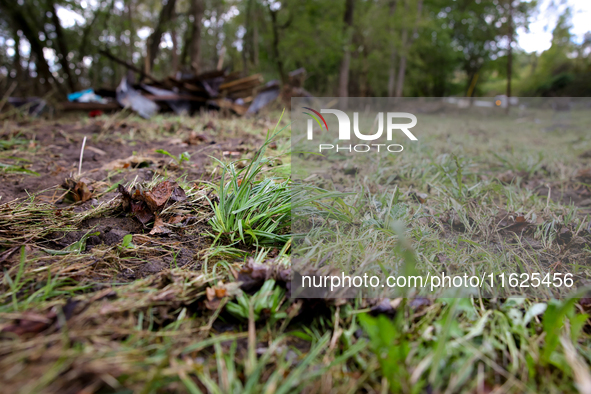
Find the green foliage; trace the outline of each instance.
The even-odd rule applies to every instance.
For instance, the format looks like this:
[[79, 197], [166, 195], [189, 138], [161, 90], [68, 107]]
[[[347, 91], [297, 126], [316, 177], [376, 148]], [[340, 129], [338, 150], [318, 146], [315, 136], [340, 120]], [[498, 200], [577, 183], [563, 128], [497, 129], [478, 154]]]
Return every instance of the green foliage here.
[[80, 240], [60, 250], [47, 249], [43, 248], [42, 250], [50, 254], [55, 255], [78, 254], [85, 250], [86, 246], [86, 242], [88, 238], [92, 236], [96, 236], [100, 235], [100, 232], [88, 232], [80, 238]]
[[124, 250], [135, 249], [137, 245], [133, 244], [133, 234], [128, 234], [123, 237], [122, 242], [119, 248], [121, 249], [119, 250]]
[[22, 173], [30, 175], [39, 176], [40, 174], [34, 171], [25, 168], [21, 166], [18, 166], [10, 164], [6, 164], [0, 163], [0, 170], [7, 173]]
[[265, 166], [274, 160], [263, 157], [267, 147], [274, 137], [284, 129], [268, 134], [265, 141], [247, 167], [237, 170], [234, 163], [226, 164], [218, 161], [222, 168], [220, 184], [214, 188], [218, 196], [218, 201], [208, 199], [215, 215], [209, 222], [214, 232], [215, 242], [223, 237], [233, 243], [239, 241], [246, 244], [266, 245], [273, 244], [283, 244], [289, 240], [291, 204], [290, 199], [291, 193], [288, 179], [267, 178], [262, 180], [258, 178]]
[[[533, 58], [527, 64], [527, 74], [517, 85], [518, 92], [524, 96], [569, 96], [573, 97], [588, 96], [591, 89], [591, 84], [589, 80], [589, 72], [591, 65], [591, 58], [589, 54], [589, 46], [591, 42], [588, 37], [580, 44], [573, 43], [571, 16], [571, 11], [568, 7], [559, 17], [553, 32], [551, 47], [540, 55]], [[573, 54], [577, 55], [573, 60]]]
[[269, 318], [271, 324], [278, 320], [285, 318], [288, 315], [283, 311], [279, 311], [284, 300], [285, 294], [285, 290], [280, 287], [275, 287], [275, 281], [271, 279], [266, 281], [261, 288], [252, 296], [243, 293], [236, 297], [236, 302], [228, 302], [225, 309], [232, 315], [242, 320], [247, 321], [252, 311], [252, 316], [255, 321], [259, 321], [263, 315]]
[[180, 167], [182, 167], [183, 162], [185, 162], [189, 163], [190, 161], [190, 154], [187, 152], [183, 152], [180, 154], [176, 156], [163, 149], [159, 149], [154, 152], [158, 153], [163, 154], [173, 159], [176, 164]]
[[581, 333], [582, 328], [590, 315], [576, 313], [575, 302], [579, 299], [575, 298], [571, 298], [563, 301], [551, 300], [548, 304], [548, 306], [544, 314], [543, 323], [543, 329], [546, 335], [543, 349], [541, 357], [544, 363], [551, 363], [559, 367], [570, 368], [567, 364], [563, 362], [556, 352], [557, 347], [560, 341], [560, 337], [566, 320], [569, 320], [571, 330], [570, 337], [572, 341], [576, 343]]
[[[365, 314], [359, 315], [360, 324], [368, 335], [370, 340], [370, 347], [377, 357], [380, 365], [383, 376], [388, 379], [390, 389], [394, 392], [399, 392], [404, 388], [409, 389], [409, 373], [406, 364], [406, 360], [411, 348], [410, 343], [403, 331], [403, 314], [399, 312], [393, 322], [383, 314], [375, 317]], [[415, 387], [413, 392], [419, 392], [421, 387]]]
[[[517, 29], [527, 28], [538, 1], [512, 0], [513, 8], [509, 11], [509, 0], [457, 0], [355, 1], [352, 29], [344, 29], [345, 1], [332, 2], [287, 0], [276, 3], [260, 0], [233, 2], [203, 0], [200, 67], [203, 71], [217, 68], [221, 47], [225, 48], [223, 65], [246, 73], [261, 72], [267, 80], [279, 78], [279, 62], [285, 73], [304, 66], [307, 70], [306, 89], [320, 95], [336, 95], [344, 50], [350, 50], [349, 96], [383, 96], [388, 94], [388, 82], [392, 74], [397, 82], [402, 58], [407, 62], [402, 93], [407, 96], [439, 96], [471, 93], [481, 95], [504, 93], [506, 74], [506, 39], [512, 26]], [[117, 86], [126, 70], [99, 52], [106, 47], [115, 56], [142, 69], [148, 33], [158, 25], [163, 3], [151, 1], [126, 2], [102, 1], [87, 5], [78, 0], [52, 2], [33, 0], [19, 3], [3, 1], [0, 28], [0, 46], [7, 55], [0, 62], [23, 85], [26, 70], [14, 68], [17, 60], [14, 48], [31, 39], [42, 49], [56, 51], [56, 81], [69, 90], [86, 87]], [[553, 47], [539, 56], [533, 54], [527, 58], [515, 48], [514, 86], [522, 95], [584, 95], [591, 87], [585, 75], [589, 72], [589, 40], [576, 45], [569, 31], [569, 14], [565, 14], [559, 21], [554, 32]], [[176, 1], [173, 19], [162, 23], [162, 44], [150, 73], [159, 78], [172, 74], [173, 59], [177, 59], [181, 69], [190, 69], [192, 35], [192, 1]], [[58, 30], [52, 17], [53, 4], [78, 15], [83, 21], [67, 26], [62, 22]], [[65, 71], [62, 50], [67, 50], [66, 58], [72, 71]], [[30, 31], [23, 33], [20, 22], [26, 23]], [[171, 48], [172, 34], [176, 47]]]

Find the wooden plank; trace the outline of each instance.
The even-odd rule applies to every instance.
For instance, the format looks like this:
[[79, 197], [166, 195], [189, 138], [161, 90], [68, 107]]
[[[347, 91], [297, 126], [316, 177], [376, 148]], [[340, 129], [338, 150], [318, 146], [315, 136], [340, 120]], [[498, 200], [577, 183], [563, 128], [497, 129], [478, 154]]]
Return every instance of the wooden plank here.
[[142, 96], [153, 101], [160, 101], [179, 100], [196, 101], [205, 102], [207, 98], [189, 95], [179, 95], [175, 94], [165, 95], [153, 95], [147, 94]]
[[251, 90], [257, 88], [262, 85], [257, 81], [253, 81], [251, 82], [245, 83], [226, 89], [220, 90], [220, 93], [230, 94], [246, 90]]
[[252, 88], [250, 89], [246, 89], [234, 92], [231, 93], [226, 96], [227, 97], [234, 99], [239, 98], [244, 98], [250, 96], [256, 95], [257, 90], [256, 88]]
[[229, 89], [238, 85], [239, 85], [255, 81], [259, 84], [263, 82], [263, 79], [261, 74], [255, 74], [248, 77], [243, 78], [239, 79], [229, 82], [221, 84], [219, 88], [221, 90], [219, 91]]

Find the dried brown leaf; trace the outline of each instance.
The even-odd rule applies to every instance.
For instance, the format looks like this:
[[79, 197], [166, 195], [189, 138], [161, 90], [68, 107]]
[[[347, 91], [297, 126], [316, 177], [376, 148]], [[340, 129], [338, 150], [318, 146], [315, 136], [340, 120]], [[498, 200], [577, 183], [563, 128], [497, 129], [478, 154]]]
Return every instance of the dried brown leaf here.
[[89, 189], [86, 183], [80, 181], [78, 182], [77, 182], [73, 190], [73, 195], [76, 202], [84, 202], [90, 200], [92, 197], [92, 193]]
[[156, 215], [154, 225], [152, 229], [149, 233], [151, 235], [162, 234], [166, 234], [171, 232], [171, 230], [167, 228], [165, 223], [162, 218], [158, 215]]

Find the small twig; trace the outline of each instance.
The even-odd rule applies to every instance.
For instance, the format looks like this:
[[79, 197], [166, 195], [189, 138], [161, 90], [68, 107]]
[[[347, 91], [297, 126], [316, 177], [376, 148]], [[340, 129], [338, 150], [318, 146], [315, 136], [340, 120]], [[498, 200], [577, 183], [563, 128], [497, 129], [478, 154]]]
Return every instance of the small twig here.
[[82, 146], [80, 154], [79, 169], [78, 176], [82, 175], [81, 174], [81, 170], [83, 159], [83, 154], [87, 137], [85, 135], [82, 144]]

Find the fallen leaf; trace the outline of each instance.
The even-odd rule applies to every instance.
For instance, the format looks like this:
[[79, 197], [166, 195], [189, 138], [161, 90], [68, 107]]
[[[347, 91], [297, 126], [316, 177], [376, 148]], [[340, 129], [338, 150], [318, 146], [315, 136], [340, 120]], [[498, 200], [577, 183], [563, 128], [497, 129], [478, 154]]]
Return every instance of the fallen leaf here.
[[[183, 189], [174, 182], [169, 181], [165, 181], [160, 183], [150, 190], [146, 192], [140, 185], [136, 186], [129, 192], [123, 185], [118, 185], [118, 192], [123, 196], [123, 209], [126, 210], [130, 209], [140, 222], [145, 225], [152, 220], [156, 219], [157, 214], [163, 210], [168, 205], [186, 200], [186, 195]], [[155, 227], [150, 234], [169, 232], [169, 230], [164, 228], [164, 223], [161, 218], [159, 223], [155, 223]]]
[[150, 235], [171, 233], [171, 230], [167, 228], [165, 223], [162, 218], [158, 215], [156, 215], [154, 225], [152, 229], [149, 233]]
[[154, 213], [150, 211], [146, 204], [142, 201], [131, 201], [131, 211], [138, 219], [141, 223], [145, 225], [149, 222], [155, 219]]
[[529, 227], [533, 226], [534, 224], [529, 222], [522, 214], [518, 214], [514, 217], [505, 213], [499, 221], [498, 219], [499, 225], [501, 230], [509, 231], [517, 233], [521, 233], [522, 232]]
[[155, 186], [152, 190], [145, 192], [145, 197], [144, 199], [150, 209], [155, 212], [163, 209], [168, 201], [177, 202], [186, 200], [186, 196], [184, 190], [174, 182], [168, 181], [164, 181]]
[[74, 198], [76, 202], [84, 202], [89, 200], [92, 198], [92, 194], [89, 189], [85, 182], [79, 181], [75, 186], [73, 192], [74, 190]]
[[84, 202], [90, 200], [92, 197], [92, 193], [84, 180], [78, 180], [71, 178], [67, 178], [62, 185], [63, 188], [69, 191], [68, 195], [70, 199], [76, 202]]
[[171, 181], [165, 181], [158, 184], [150, 191], [145, 192], [145, 201], [150, 209], [154, 212], [162, 209], [172, 194], [173, 186]]

